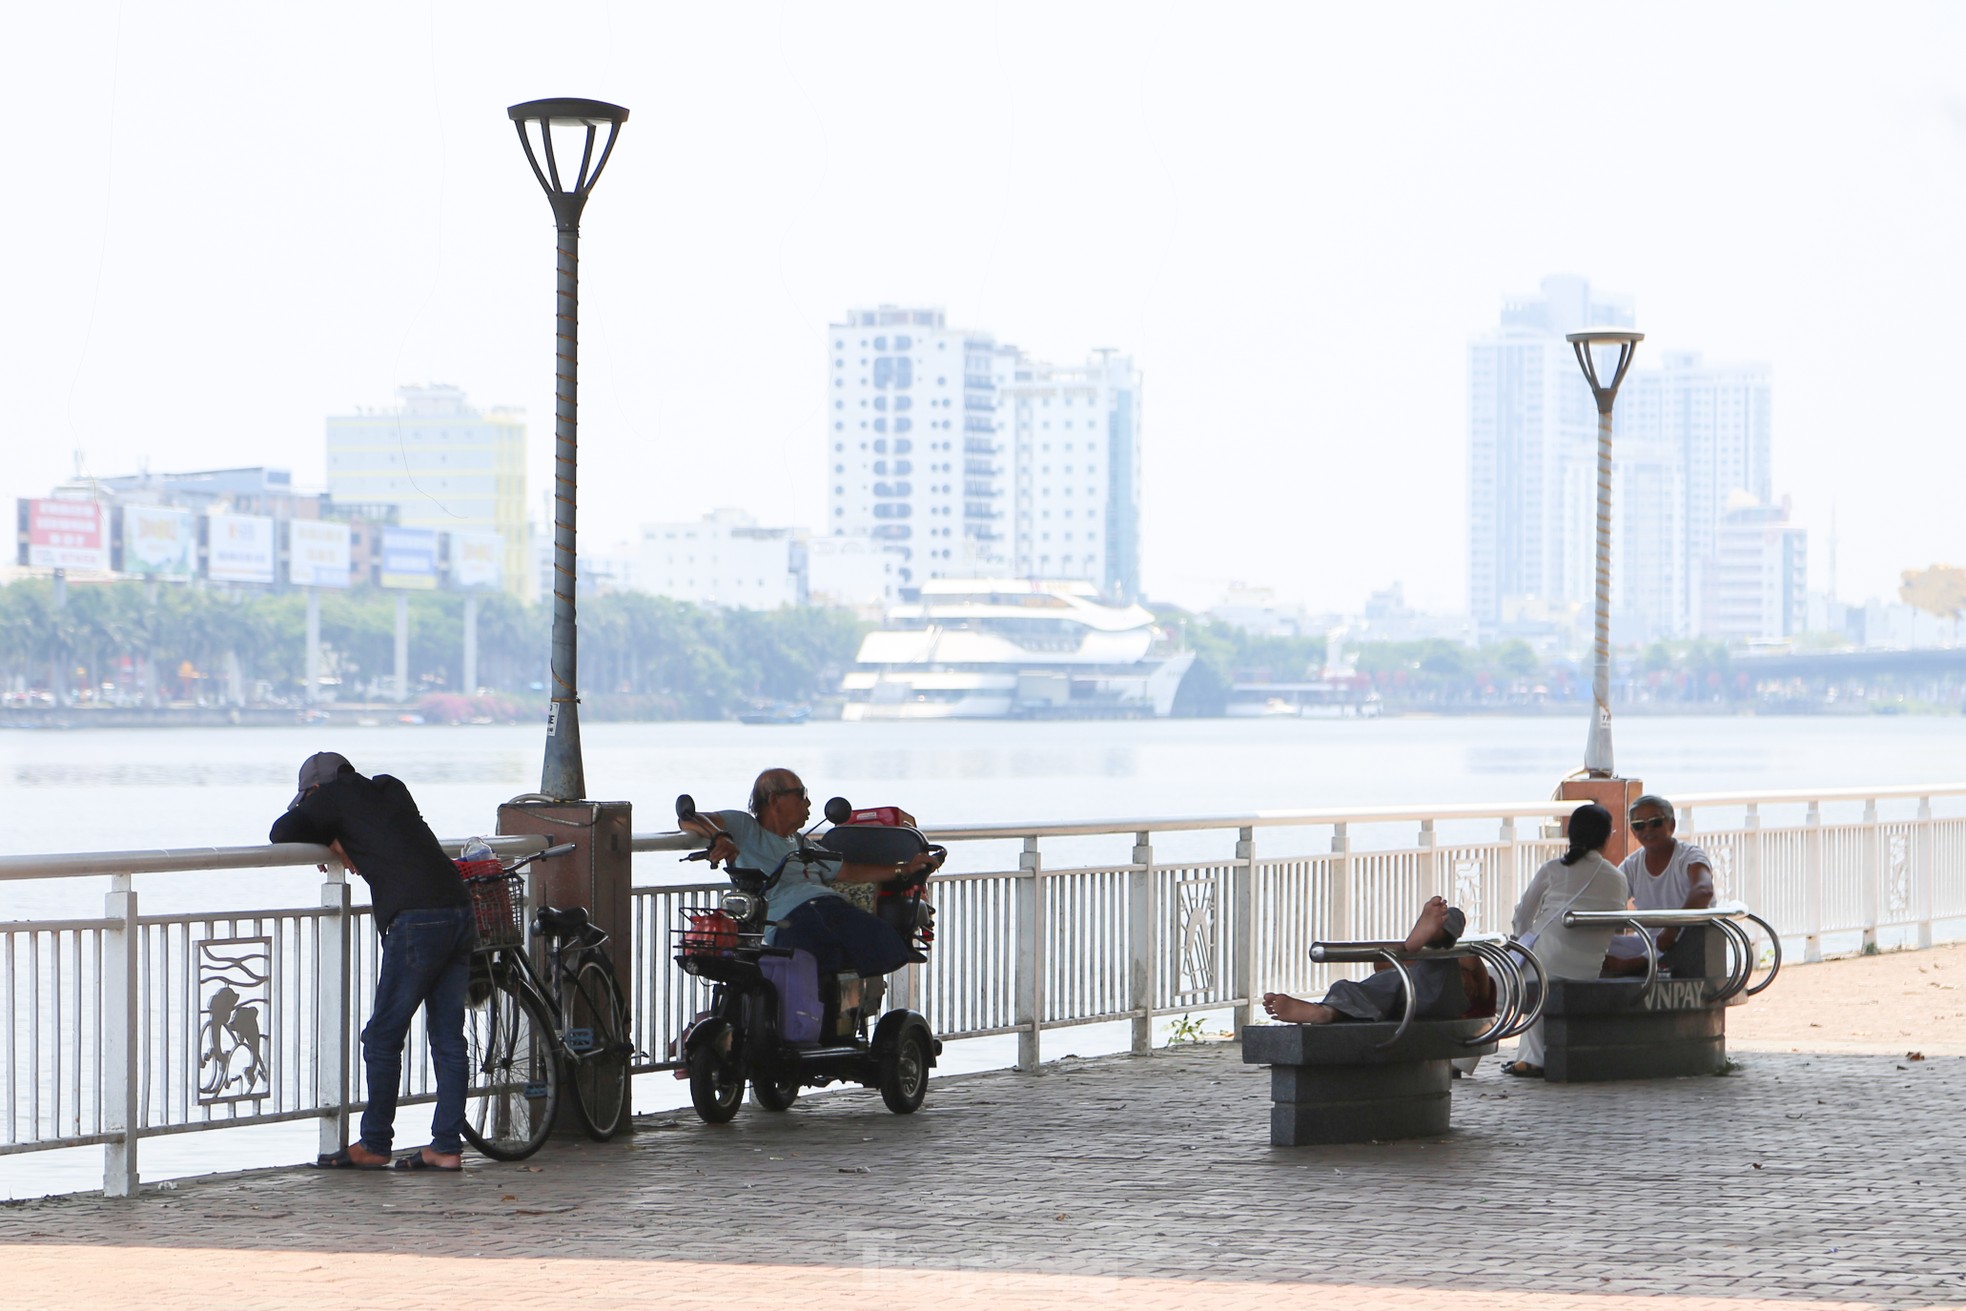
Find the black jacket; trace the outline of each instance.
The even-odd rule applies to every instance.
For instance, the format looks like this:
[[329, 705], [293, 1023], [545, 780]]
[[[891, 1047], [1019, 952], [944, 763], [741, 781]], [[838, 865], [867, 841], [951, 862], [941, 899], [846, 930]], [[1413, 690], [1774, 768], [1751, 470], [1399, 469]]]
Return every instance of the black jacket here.
[[367, 777], [345, 767], [333, 781], [315, 788], [271, 825], [270, 842], [328, 844], [338, 839], [352, 867], [369, 883], [377, 927], [385, 932], [400, 911], [469, 905], [468, 896], [456, 867], [421, 816], [405, 784], [390, 775]]

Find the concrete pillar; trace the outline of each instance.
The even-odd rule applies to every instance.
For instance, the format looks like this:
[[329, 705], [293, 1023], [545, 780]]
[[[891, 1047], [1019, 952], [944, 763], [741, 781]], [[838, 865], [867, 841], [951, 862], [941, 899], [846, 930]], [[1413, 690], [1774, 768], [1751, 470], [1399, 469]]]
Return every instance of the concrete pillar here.
[[463, 642], [461, 692], [467, 696], [475, 696], [478, 688], [478, 597], [474, 594], [466, 594], [463, 609]]
[[1603, 849], [1603, 857], [1615, 864], [1621, 862], [1633, 848], [1628, 819], [1630, 807], [1644, 791], [1642, 780], [1612, 777], [1608, 778], [1573, 778], [1563, 780], [1559, 788], [1559, 798], [1580, 805], [1586, 802], [1595, 802], [1611, 812], [1614, 822], [1612, 836]]
[[304, 704], [311, 706], [318, 703], [321, 668], [320, 637], [320, 598], [318, 588], [309, 585], [306, 589], [305, 671]]
[[407, 593], [399, 592], [396, 599], [394, 658], [395, 672], [395, 700], [400, 703], [409, 700], [408, 667], [408, 646], [409, 634], [408, 601]]
[[527, 907], [529, 914], [542, 906], [586, 907], [593, 922], [610, 935], [606, 949], [626, 992], [634, 993], [631, 983], [637, 965], [632, 932], [631, 804], [625, 801], [513, 801], [499, 806], [496, 830], [501, 835], [538, 834], [553, 844], [573, 842], [577, 850], [563, 856], [528, 867]]

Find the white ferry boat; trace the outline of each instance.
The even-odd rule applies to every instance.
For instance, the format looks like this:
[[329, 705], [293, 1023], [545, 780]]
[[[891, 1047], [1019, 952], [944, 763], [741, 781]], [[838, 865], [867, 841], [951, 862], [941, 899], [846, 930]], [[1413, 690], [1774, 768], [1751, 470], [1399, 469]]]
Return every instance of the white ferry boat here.
[[1105, 604], [1091, 585], [1081, 581], [950, 579], [924, 582], [917, 602], [891, 608], [885, 627], [867, 635], [842, 685], [845, 720], [988, 718], [1142, 718], [1167, 716], [1194, 653], [1166, 650], [1167, 640], [1144, 606]]

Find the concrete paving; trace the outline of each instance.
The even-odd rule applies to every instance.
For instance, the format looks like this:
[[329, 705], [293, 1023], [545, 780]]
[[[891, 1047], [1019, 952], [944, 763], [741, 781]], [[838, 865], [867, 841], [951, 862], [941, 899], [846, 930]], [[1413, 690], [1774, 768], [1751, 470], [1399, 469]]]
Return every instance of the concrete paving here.
[[181, 1184], [123, 1202], [83, 1196], [0, 1206], [0, 1308], [556, 1307], [1299, 1307], [1613, 1308], [1896, 1307], [1966, 1305], [1966, 1157], [1954, 1140], [1966, 1117], [1966, 1058], [1748, 1053], [1729, 1076], [1565, 1087], [1503, 1078], [1493, 1062], [1455, 1087], [1455, 1132], [1443, 1138], [1345, 1147], [1270, 1148], [1266, 1070], [1241, 1065], [1236, 1045], [1216, 1044], [936, 1081], [920, 1114], [895, 1118], [868, 1092], [818, 1096], [776, 1117], [748, 1105], [730, 1127], [705, 1127], [689, 1115], [643, 1120], [613, 1144], [556, 1140], [529, 1163], [471, 1162], [462, 1176], [275, 1170]]

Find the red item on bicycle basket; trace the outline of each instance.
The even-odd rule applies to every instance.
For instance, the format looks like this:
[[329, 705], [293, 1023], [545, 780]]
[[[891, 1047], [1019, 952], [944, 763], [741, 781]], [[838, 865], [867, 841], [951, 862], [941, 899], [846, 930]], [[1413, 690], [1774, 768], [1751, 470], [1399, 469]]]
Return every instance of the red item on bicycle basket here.
[[721, 910], [688, 910], [689, 925], [682, 933], [681, 944], [684, 952], [696, 954], [712, 954], [730, 950], [738, 946], [738, 926], [735, 919]]

